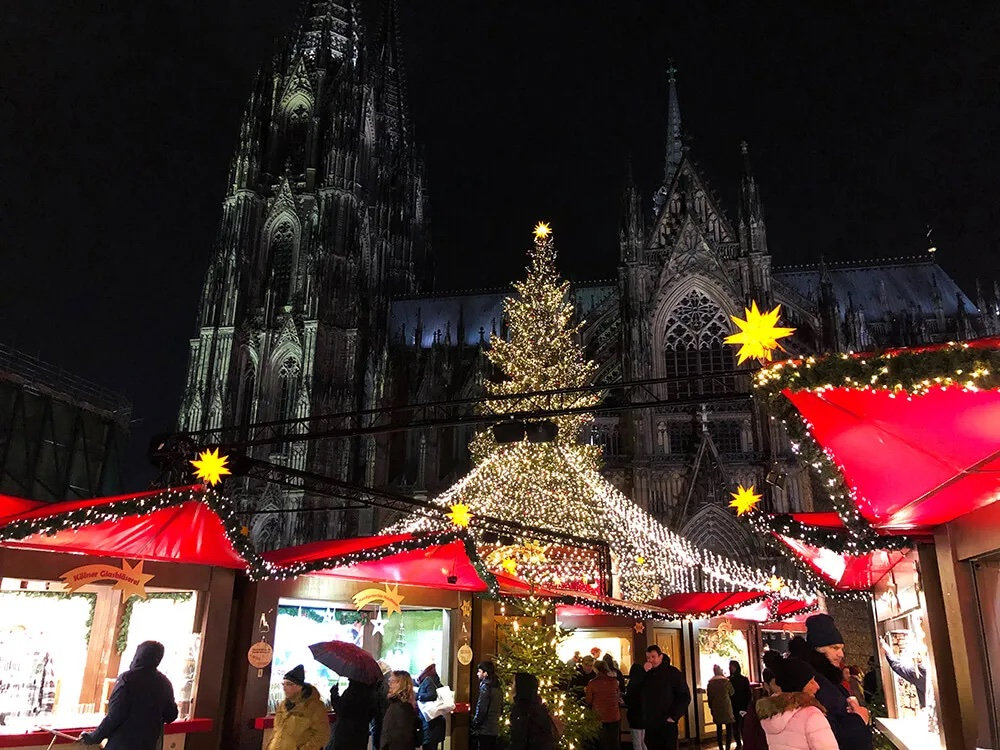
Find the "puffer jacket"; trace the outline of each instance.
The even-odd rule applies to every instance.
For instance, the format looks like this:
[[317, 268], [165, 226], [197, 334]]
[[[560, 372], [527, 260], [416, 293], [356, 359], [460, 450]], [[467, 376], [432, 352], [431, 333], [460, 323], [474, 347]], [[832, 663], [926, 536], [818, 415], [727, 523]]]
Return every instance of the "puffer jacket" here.
[[709, 680], [706, 691], [708, 704], [712, 715], [713, 723], [718, 724], [731, 724], [735, 722], [733, 707], [731, 700], [735, 690], [729, 679], [724, 676], [718, 675]]
[[779, 694], [760, 699], [755, 706], [767, 738], [768, 750], [838, 750], [838, 744], [825, 714], [822, 704], [807, 693], [797, 692]]
[[479, 693], [471, 723], [472, 733], [480, 736], [495, 737], [500, 734], [500, 721], [503, 697], [499, 686], [495, 680], [483, 679], [480, 684]]
[[327, 709], [315, 688], [308, 684], [303, 687], [302, 697], [297, 702], [281, 701], [276, 712], [274, 722], [274, 731], [267, 750], [323, 750], [330, 738], [330, 727]]

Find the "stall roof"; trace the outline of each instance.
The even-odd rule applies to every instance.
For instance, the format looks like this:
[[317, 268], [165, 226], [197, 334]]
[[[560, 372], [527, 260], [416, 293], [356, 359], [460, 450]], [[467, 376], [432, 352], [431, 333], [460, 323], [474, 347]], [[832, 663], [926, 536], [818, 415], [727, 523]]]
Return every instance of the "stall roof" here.
[[446, 532], [437, 534], [404, 534], [324, 541], [264, 553], [263, 558], [280, 574], [316, 574], [363, 581], [374, 581], [461, 591], [485, 591], [495, 589], [497, 583], [476, 554], [474, 545], [463, 532]]
[[877, 550], [856, 555], [838, 553], [826, 548], [814, 546], [803, 541], [774, 532], [771, 533], [823, 579], [839, 591], [869, 590], [890, 573], [892, 569], [906, 558], [907, 550]]
[[0, 495], [0, 522], [11, 516], [14, 516], [34, 509], [45, 504], [41, 502], [5, 495]]
[[[114, 497], [41, 504], [18, 514], [0, 519], [0, 546], [17, 548], [246, 569], [248, 553], [240, 553], [217, 512], [205, 499], [203, 486], [196, 485]], [[46, 532], [32, 531], [43, 526]]]
[[722, 615], [744, 606], [766, 599], [770, 595], [765, 592], [757, 592], [740, 591], [736, 592], [710, 592], [676, 593], [656, 600], [650, 603], [663, 608], [678, 616], [687, 617], [703, 616], [708, 617]]

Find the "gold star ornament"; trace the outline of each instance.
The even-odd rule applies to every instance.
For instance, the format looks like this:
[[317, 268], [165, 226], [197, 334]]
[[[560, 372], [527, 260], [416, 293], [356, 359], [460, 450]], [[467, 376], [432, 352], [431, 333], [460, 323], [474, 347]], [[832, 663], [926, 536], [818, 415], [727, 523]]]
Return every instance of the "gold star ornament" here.
[[725, 343], [739, 345], [738, 358], [738, 365], [749, 359], [757, 359], [762, 362], [771, 361], [775, 350], [785, 351], [777, 340], [791, 335], [797, 329], [777, 326], [781, 306], [779, 305], [769, 312], [762, 314], [754, 300], [750, 308], [745, 310], [746, 319], [731, 316], [739, 331], [726, 337]]
[[517, 561], [512, 558], [508, 557], [503, 559], [501, 563], [501, 568], [507, 573], [512, 575], [516, 574], [518, 565], [517, 566]]
[[783, 579], [776, 575], [772, 575], [767, 581], [765, 585], [768, 590], [774, 593], [778, 593], [785, 587], [785, 583]]
[[548, 239], [552, 231], [550, 226], [547, 222], [539, 221], [534, 228], [534, 234], [535, 240], [540, 242]]
[[210, 451], [206, 450], [200, 453], [199, 458], [190, 462], [195, 469], [195, 477], [206, 482], [213, 487], [221, 481], [222, 476], [231, 474], [228, 464], [228, 455], [219, 456], [219, 448]]
[[633, 627], [636, 633], [640, 634], [644, 632], [645, 627], [643, 622], [640, 621], [635, 623]]
[[450, 512], [446, 514], [447, 516], [455, 526], [462, 528], [468, 527], [471, 517], [469, 506], [463, 503], [459, 503], [451, 506]]
[[736, 510], [738, 517], [753, 510], [757, 503], [761, 501], [762, 495], [755, 493], [755, 486], [751, 485], [748, 489], [739, 484], [736, 493], [731, 493], [732, 500], [728, 505]]

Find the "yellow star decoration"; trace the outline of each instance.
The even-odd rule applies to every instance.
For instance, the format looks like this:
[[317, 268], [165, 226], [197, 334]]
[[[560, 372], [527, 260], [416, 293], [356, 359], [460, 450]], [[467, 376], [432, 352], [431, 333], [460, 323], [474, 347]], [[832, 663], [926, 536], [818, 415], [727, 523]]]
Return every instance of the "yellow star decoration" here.
[[507, 573], [511, 575], [516, 574], [518, 566], [517, 561], [512, 558], [508, 557], [503, 559], [501, 563], [501, 568]]
[[249, 537], [250, 533], [250, 529], [248, 526], [244, 525], [240, 527], [240, 535], [245, 537]]
[[781, 306], [777, 305], [774, 309], [762, 314], [753, 300], [750, 308], [745, 310], [746, 319], [731, 316], [732, 320], [740, 330], [726, 337], [725, 343], [739, 345], [738, 365], [749, 359], [755, 358], [761, 361], [771, 361], [774, 349], [785, 351], [776, 340], [792, 334], [797, 329], [777, 326]]
[[738, 516], [740, 516], [751, 511], [762, 498], [762, 495], [755, 493], [755, 486], [751, 485], [748, 489], [739, 484], [736, 493], [730, 493], [733, 499], [729, 504], [729, 507], [735, 508]]
[[131, 566], [127, 561], [122, 560], [122, 576], [117, 579], [113, 588], [122, 590], [122, 601], [126, 601], [132, 596], [137, 596], [142, 599], [146, 599], [147, 597], [145, 586], [154, 576], [143, 572], [143, 561], [139, 561], [135, 566]]
[[360, 610], [369, 605], [377, 603], [384, 605], [390, 617], [394, 611], [401, 614], [400, 604], [405, 597], [398, 592], [398, 583], [392, 586], [384, 583], [384, 589], [372, 588], [365, 589], [354, 594], [352, 598], [356, 609]]
[[776, 575], [772, 575], [765, 584], [768, 590], [776, 593], [780, 591], [785, 587], [785, 583], [783, 579]]
[[633, 628], [635, 632], [640, 634], [644, 632], [645, 627], [643, 622], [639, 621], [641, 622], [636, 622]]
[[462, 613], [463, 617], [467, 619], [471, 617], [472, 609], [472, 602], [467, 600], [462, 603], [461, 608]]
[[637, 556], [636, 559], [636, 563], [640, 566], [644, 565], [645, 563], [645, 558], [642, 556]]
[[548, 238], [552, 231], [550, 226], [547, 222], [539, 221], [534, 228], [534, 236], [536, 240], [543, 241]]
[[451, 505], [451, 511], [446, 514], [455, 526], [462, 527], [468, 527], [471, 517], [469, 506], [463, 503]]
[[227, 467], [228, 459], [227, 455], [220, 456], [218, 447], [211, 451], [205, 450], [199, 455], [199, 459], [190, 461], [195, 469], [195, 477], [202, 480], [213, 486], [220, 482], [222, 476], [231, 474], [231, 470]]

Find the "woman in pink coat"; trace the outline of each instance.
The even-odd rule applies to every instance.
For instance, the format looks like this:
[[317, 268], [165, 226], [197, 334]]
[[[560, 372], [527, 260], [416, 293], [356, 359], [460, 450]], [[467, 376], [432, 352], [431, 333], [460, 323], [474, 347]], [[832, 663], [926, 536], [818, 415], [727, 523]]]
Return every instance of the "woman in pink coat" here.
[[819, 688], [812, 667], [801, 660], [789, 658], [783, 660], [776, 671], [779, 693], [759, 700], [756, 709], [766, 735], [769, 750], [838, 750], [838, 743], [827, 720], [823, 706], [814, 697]]

